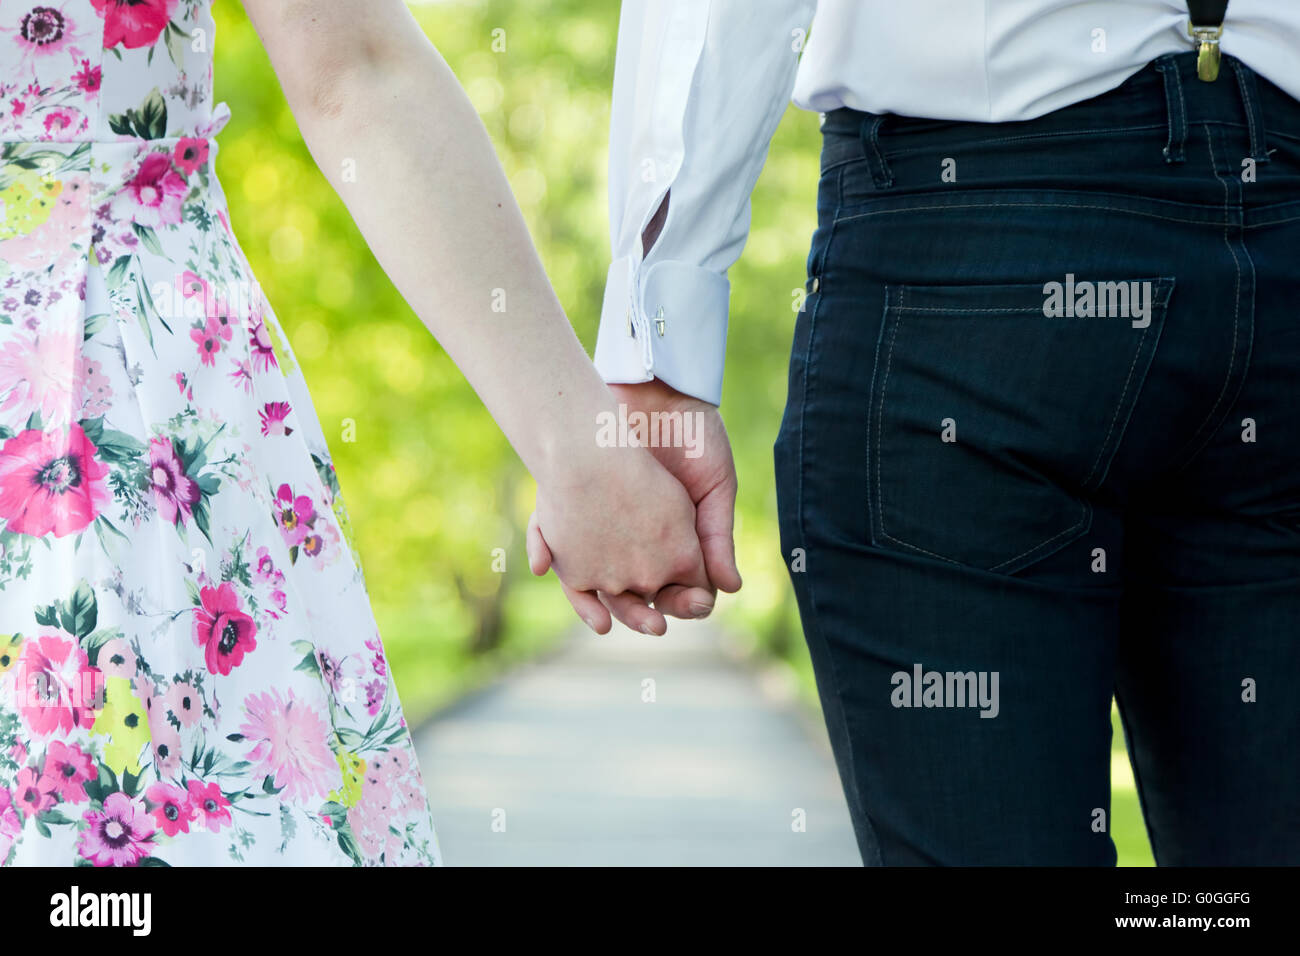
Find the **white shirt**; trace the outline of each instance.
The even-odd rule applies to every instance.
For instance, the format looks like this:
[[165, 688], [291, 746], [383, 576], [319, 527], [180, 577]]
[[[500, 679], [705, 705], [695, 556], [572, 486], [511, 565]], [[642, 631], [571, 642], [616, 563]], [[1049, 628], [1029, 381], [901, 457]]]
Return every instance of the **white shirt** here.
[[[594, 363], [607, 382], [635, 383], [658, 377], [679, 390], [715, 404], [720, 402], [729, 295], [727, 271], [739, 256], [749, 229], [749, 198], [792, 90], [796, 106], [822, 112], [845, 106], [859, 110], [958, 120], [1000, 122], [1034, 117], [1111, 90], [1160, 54], [1193, 50], [1183, 0], [776, 0], [624, 0], [619, 28], [610, 137], [609, 193], [612, 253]], [[1300, 99], [1300, 0], [1230, 0], [1221, 49]], [[642, 258], [641, 233], [671, 188], [667, 219], [649, 254]]]

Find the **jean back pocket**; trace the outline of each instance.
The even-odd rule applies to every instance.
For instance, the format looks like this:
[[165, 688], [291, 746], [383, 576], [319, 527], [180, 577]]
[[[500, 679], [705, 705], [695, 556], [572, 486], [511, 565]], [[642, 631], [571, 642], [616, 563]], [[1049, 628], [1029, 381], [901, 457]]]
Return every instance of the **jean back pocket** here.
[[1092, 518], [1087, 493], [1101, 485], [1119, 446], [1157, 346], [1174, 283], [1172, 278], [1109, 280], [1069, 276], [1054, 282], [1006, 285], [888, 286], [871, 387], [867, 454], [869, 507], [873, 544], [997, 572], [1014, 574], [1086, 534]]

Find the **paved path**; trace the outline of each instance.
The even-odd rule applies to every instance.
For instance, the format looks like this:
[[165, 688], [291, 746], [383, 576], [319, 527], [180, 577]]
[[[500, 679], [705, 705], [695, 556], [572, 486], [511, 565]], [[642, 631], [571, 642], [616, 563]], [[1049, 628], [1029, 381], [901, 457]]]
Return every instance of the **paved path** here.
[[[765, 687], [772, 683], [730, 656], [711, 625], [673, 621], [666, 638], [649, 638], [621, 629], [606, 637], [580, 636], [553, 655], [468, 699], [424, 726], [416, 736], [421, 764], [429, 786], [443, 854], [448, 865], [861, 865], [823, 730]], [[796, 809], [805, 813], [806, 831], [795, 832]]]

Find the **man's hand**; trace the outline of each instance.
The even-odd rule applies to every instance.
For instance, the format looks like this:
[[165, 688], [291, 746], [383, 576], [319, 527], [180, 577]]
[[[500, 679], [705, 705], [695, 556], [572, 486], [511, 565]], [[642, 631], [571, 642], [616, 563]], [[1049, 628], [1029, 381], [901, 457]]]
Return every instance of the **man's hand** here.
[[702, 605], [711, 610], [713, 596], [696, 533], [696, 511], [684, 487], [641, 447], [596, 448], [593, 442], [590, 451], [574, 448], [556, 472], [539, 478], [537, 505], [528, 527], [527, 548], [531, 570], [540, 576], [553, 567], [568, 600], [593, 630], [602, 634], [609, 630], [611, 614], [629, 627], [647, 634], [663, 634], [668, 626], [662, 610], [650, 607], [656, 595], [671, 586], [681, 592], [676, 602], [687, 608]]
[[[665, 614], [684, 619], [703, 618], [711, 612], [716, 591], [736, 592], [742, 584], [736, 565], [733, 539], [734, 509], [737, 481], [729, 441], [716, 407], [683, 394], [656, 380], [644, 384], [608, 386], [629, 414], [642, 411], [653, 424], [653, 413], [681, 414], [682, 427], [673, 431], [683, 442], [646, 448], [662, 468], [665, 481], [695, 505], [694, 530], [703, 564], [698, 571], [689, 568], [690, 560], [659, 570], [659, 584], [648, 585], [651, 574], [643, 574], [644, 583], [619, 594], [587, 582], [560, 583], [575, 610], [599, 634], [609, 630], [611, 615], [636, 630], [659, 635], [666, 629]], [[598, 503], [595, 512], [620, 516], [617, 520], [644, 520], [650, 512], [672, 506], [673, 492], [639, 490], [634, 503], [609, 507]], [[531, 569], [536, 574], [545, 574], [554, 561], [536, 512], [530, 522], [527, 544]], [[652, 532], [637, 532], [635, 541], [625, 541], [616, 546], [621, 560], [627, 547], [633, 550], [648, 543], [639, 537], [653, 538]], [[624, 478], [610, 484], [625, 492], [633, 482]], [[589, 491], [581, 508], [590, 514], [593, 504]], [[667, 553], [659, 543], [658, 562], [661, 566]], [[539, 511], [543, 510], [543, 493], [539, 486]], [[690, 415], [690, 432], [686, 432], [686, 415]], [[652, 508], [645, 508], [647, 500], [656, 502]]]
[[[715, 406], [677, 391], [658, 379], [646, 383], [609, 385], [618, 401], [628, 406], [628, 413], [641, 410], [654, 422], [653, 412], [678, 413], [691, 416], [692, 447], [652, 447], [648, 449], [683, 486], [696, 507], [696, 529], [710, 583], [718, 590], [731, 593], [740, 589], [742, 582], [736, 563], [733, 533], [737, 478], [731, 449], [723, 422]], [[671, 585], [662, 589], [654, 598], [654, 605], [664, 613], [681, 618], [705, 617], [712, 608], [700, 602], [698, 589]]]

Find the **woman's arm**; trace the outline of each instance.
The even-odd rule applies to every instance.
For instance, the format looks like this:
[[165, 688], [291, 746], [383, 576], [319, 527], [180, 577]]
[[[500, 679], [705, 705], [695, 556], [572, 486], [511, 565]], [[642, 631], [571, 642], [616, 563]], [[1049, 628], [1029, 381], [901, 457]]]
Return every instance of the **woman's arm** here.
[[[673, 605], [711, 600], [695, 534], [693, 508], [683, 489], [641, 448], [614, 449], [597, 447], [597, 414], [618, 407], [575, 336], [548, 281], [486, 131], [455, 77], [400, 0], [243, 0], [246, 10], [258, 30], [312, 155], [348, 207], [380, 265], [473, 386], [539, 484], [538, 522], [574, 607], [600, 632], [609, 624], [604, 607], [588, 591], [654, 593], [670, 582], [693, 585], [692, 593], [673, 592]], [[662, 632], [663, 616], [627, 594], [611, 606], [630, 626]]]

